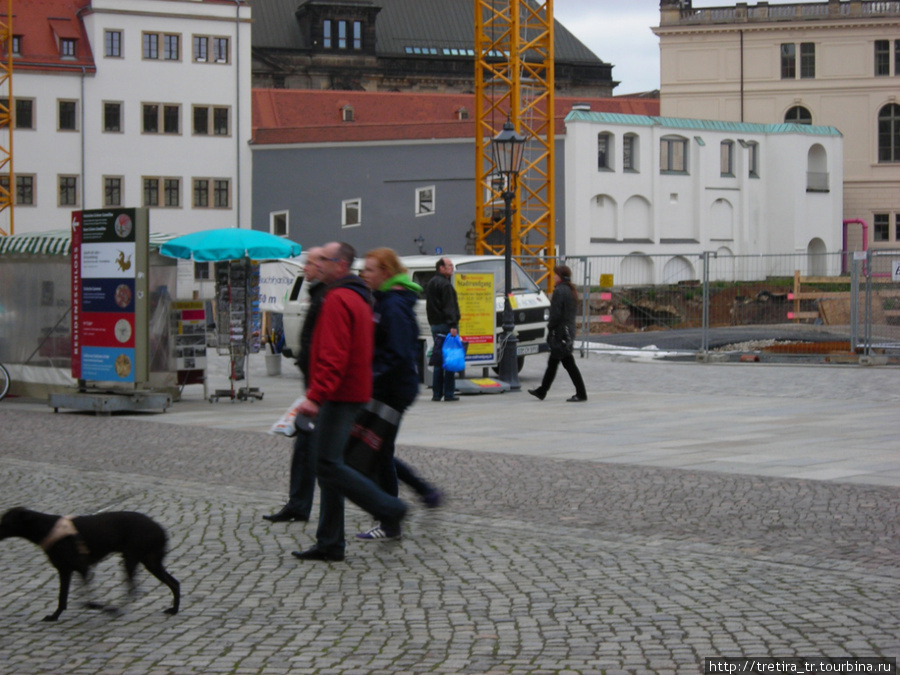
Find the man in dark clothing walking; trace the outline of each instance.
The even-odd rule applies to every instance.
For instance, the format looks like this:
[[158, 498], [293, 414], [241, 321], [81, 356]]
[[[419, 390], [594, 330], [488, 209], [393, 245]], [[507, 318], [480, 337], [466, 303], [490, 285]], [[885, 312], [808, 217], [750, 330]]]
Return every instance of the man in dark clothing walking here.
[[425, 294], [427, 317], [433, 337], [433, 372], [432, 401], [458, 401], [455, 392], [455, 373], [443, 371], [442, 344], [447, 335], [457, 336], [458, 326], [461, 316], [456, 292], [450, 280], [454, 271], [453, 262], [447, 258], [441, 258], [436, 264], [436, 274], [426, 285]]
[[353, 423], [362, 407], [372, 396], [373, 319], [370, 290], [360, 278], [349, 272], [356, 253], [349, 244], [333, 242], [325, 246], [320, 268], [322, 281], [329, 285], [313, 334], [309, 367], [310, 383], [306, 399], [300, 406], [300, 415], [316, 420], [312, 441], [320, 490], [320, 512], [315, 546], [305, 551], [294, 551], [293, 555], [302, 560], [340, 561], [344, 559], [345, 542], [344, 521], [344, 497], [348, 498], [390, 528], [398, 530], [408, 508], [403, 501], [384, 492], [372, 481], [344, 464], [343, 455]]
[[[271, 522], [309, 521], [313, 501], [316, 477], [315, 468], [315, 456], [310, 446], [311, 427], [309, 419], [298, 415], [295, 422], [297, 428], [290, 467], [289, 499], [286, 505], [276, 513], [262, 517]], [[319, 279], [319, 267], [323, 251], [322, 247], [315, 247], [308, 250], [304, 270], [304, 284], [308, 285], [309, 302], [300, 334], [297, 364], [303, 376], [305, 389], [309, 387], [309, 357], [313, 331], [327, 289], [326, 284]]]

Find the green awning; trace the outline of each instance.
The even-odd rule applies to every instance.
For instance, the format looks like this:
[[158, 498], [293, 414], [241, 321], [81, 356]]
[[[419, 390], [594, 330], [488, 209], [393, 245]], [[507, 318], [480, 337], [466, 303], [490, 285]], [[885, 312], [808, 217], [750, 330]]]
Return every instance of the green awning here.
[[[66, 256], [70, 254], [71, 234], [69, 230], [51, 230], [45, 232], [26, 234], [20, 234], [0, 237], [0, 256], [9, 255], [55, 255]], [[150, 250], [156, 250], [164, 243], [180, 235], [165, 233], [149, 233]]]

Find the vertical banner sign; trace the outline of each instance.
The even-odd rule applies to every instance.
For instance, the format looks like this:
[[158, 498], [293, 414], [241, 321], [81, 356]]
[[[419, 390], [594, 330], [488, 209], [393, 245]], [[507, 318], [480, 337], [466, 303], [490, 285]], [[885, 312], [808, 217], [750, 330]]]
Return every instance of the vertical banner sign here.
[[481, 365], [491, 365], [496, 363], [496, 303], [494, 289], [494, 273], [462, 273], [458, 272], [453, 276], [461, 314], [459, 333], [461, 338], [468, 343], [466, 362]]
[[73, 310], [72, 315], [72, 376], [79, 380], [125, 383], [147, 382], [148, 378], [148, 315], [149, 229], [147, 209], [103, 209], [73, 212], [71, 245]]

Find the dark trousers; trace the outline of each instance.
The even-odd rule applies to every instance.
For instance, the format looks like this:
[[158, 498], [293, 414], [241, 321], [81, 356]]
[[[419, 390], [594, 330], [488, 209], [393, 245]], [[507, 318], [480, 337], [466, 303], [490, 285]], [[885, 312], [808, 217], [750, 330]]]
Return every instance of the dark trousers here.
[[569, 375], [576, 390], [576, 395], [583, 399], [587, 397], [585, 385], [581, 374], [576, 364], [573, 354], [569, 353], [564, 357], [560, 359], [551, 352], [539, 390], [545, 395], [549, 390], [554, 380], [560, 363], [561, 363]]
[[455, 383], [456, 373], [444, 371], [443, 366], [443, 356], [441, 350], [444, 338], [450, 333], [450, 327], [447, 325], [433, 325], [431, 329], [434, 342], [432, 362], [433, 366], [432, 399], [439, 400], [442, 398], [453, 398], [455, 395]]
[[320, 490], [320, 510], [318, 527], [316, 532], [317, 548], [328, 553], [343, 553], [345, 546], [344, 513], [344, 498], [347, 498], [388, 527], [396, 528], [408, 509], [403, 501], [383, 491], [376, 483], [344, 464], [344, 452], [353, 423], [363, 406], [361, 403], [347, 403], [326, 401], [320, 408], [312, 438], [316, 459], [316, 468]]
[[309, 519], [313, 502], [316, 478], [315, 463], [315, 455], [312, 451], [311, 444], [311, 431], [298, 431], [295, 437], [290, 467], [289, 499], [286, 507], [289, 512], [297, 516]]

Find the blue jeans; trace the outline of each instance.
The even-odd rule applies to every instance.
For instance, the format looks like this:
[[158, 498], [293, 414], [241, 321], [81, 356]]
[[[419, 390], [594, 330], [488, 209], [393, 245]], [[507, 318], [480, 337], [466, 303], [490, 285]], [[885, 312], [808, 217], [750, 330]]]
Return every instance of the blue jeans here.
[[408, 509], [403, 501], [386, 493], [372, 481], [344, 464], [344, 451], [353, 423], [364, 404], [326, 401], [320, 408], [312, 440], [316, 458], [316, 467], [320, 489], [320, 513], [316, 536], [318, 549], [331, 554], [343, 554], [345, 546], [344, 513], [344, 498], [347, 498], [388, 527], [397, 527]]
[[450, 327], [445, 324], [431, 326], [431, 330], [434, 342], [434, 357], [432, 393], [432, 399], [437, 400], [451, 398], [455, 397], [455, 373], [444, 371], [443, 366], [443, 357], [440, 348], [443, 342], [443, 338], [450, 333]]

